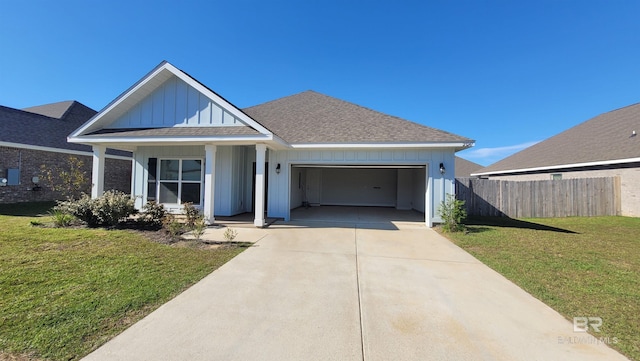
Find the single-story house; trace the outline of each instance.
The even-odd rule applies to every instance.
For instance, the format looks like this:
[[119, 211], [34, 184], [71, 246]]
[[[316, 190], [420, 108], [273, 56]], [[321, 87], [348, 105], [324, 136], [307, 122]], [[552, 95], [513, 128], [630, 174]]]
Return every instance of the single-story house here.
[[[90, 175], [93, 153], [90, 146], [67, 142], [67, 135], [95, 115], [96, 111], [76, 101], [65, 101], [22, 109], [0, 106], [0, 179], [0, 203], [10, 203], [34, 201], [45, 201], [64, 199], [64, 195], [52, 190], [42, 179], [42, 165], [51, 170], [67, 170], [69, 157], [75, 157], [85, 163], [84, 170], [87, 174], [87, 191], [91, 188]], [[131, 154], [111, 150], [107, 155], [106, 189], [130, 191], [131, 167]]]
[[201, 208], [208, 222], [213, 222], [216, 216], [229, 216], [252, 211], [256, 227], [265, 227], [265, 216], [290, 220], [290, 210], [305, 205], [339, 205], [393, 207], [424, 212], [427, 226], [440, 221], [436, 210], [446, 193], [454, 193], [454, 153], [474, 145], [473, 140], [395, 117], [312, 91], [307, 91], [244, 109], [240, 109], [189, 75], [164, 61], [69, 136], [68, 141], [93, 146], [93, 196], [97, 198], [103, 191], [104, 150], [108, 147], [134, 152], [132, 192], [139, 209], [150, 199], [162, 203], [170, 210], [179, 210], [184, 202], [190, 202]]
[[640, 103], [601, 114], [595, 117], [473, 173], [472, 176], [502, 180], [549, 180], [601, 177], [620, 177], [621, 215], [640, 217], [640, 153], [640, 138], [637, 134], [640, 130]]

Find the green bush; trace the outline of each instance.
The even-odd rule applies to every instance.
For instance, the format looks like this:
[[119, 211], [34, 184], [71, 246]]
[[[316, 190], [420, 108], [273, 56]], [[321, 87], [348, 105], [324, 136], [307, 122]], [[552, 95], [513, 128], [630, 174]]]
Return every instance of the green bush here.
[[160, 228], [166, 215], [166, 211], [163, 205], [153, 201], [149, 201], [143, 206], [142, 210], [142, 214], [138, 220], [147, 226]]
[[80, 199], [58, 202], [58, 205], [53, 210], [74, 215], [77, 218], [86, 223], [90, 227], [107, 227], [114, 226], [127, 217], [137, 212], [134, 206], [134, 201], [130, 196], [118, 191], [108, 190], [101, 197], [94, 199], [85, 194]]
[[443, 222], [443, 230], [447, 232], [455, 232], [462, 231], [466, 228], [462, 223], [466, 218], [468, 216], [464, 207], [465, 202], [456, 199], [454, 194], [447, 194], [445, 201], [441, 202], [438, 212]]
[[173, 214], [167, 213], [163, 220], [162, 224], [164, 229], [169, 235], [171, 239], [175, 240], [181, 237], [179, 236], [184, 233], [184, 225], [177, 220]]
[[58, 209], [54, 209], [49, 212], [49, 214], [55, 227], [67, 227], [71, 225], [75, 218], [71, 213], [67, 213], [62, 211]]

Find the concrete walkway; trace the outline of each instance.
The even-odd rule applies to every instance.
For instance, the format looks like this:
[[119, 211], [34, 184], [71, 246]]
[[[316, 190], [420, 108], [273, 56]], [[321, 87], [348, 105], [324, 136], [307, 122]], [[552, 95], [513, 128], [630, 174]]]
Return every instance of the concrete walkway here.
[[88, 356], [87, 360], [472, 360], [627, 360], [605, 345], [593, 343], [590, 335], [573, 332], [573, 325], [557, 313], [422, 224], [373, 224], [351, 225], [313, 222], [282, 225], [276, 224], [265, 230], [238, 229], [239, 236], [257, 241], [252, 247]]

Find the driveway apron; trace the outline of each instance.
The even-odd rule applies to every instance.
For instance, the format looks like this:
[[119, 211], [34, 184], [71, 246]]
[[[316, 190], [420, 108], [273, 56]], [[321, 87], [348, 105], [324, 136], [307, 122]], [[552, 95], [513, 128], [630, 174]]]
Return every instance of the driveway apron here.
[[627, 360], [602, 343], [589, 342], [588, 334], [573, 332], [573, 325], [563, 317], [436, 233], [419, 224], [359, 224], [306, 222], [271, 226], [253, 246], [85, 358], [89, 360], [558, 360]]

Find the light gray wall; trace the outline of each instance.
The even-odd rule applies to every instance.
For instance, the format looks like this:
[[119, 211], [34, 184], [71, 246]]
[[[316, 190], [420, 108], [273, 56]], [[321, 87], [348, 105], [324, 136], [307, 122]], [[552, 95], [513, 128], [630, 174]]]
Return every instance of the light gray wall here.
[[383, 206], [396, 207], [397, 185], [397, 171], [393, 169], [338, 168], [322, 168], [321, 200], [321, 204], [326, 205], [369, 206]]
[[214, 214], [221, 216], [232, 216], [246, 211], [246, 200], [245, 193], [251, 186], [247, 187], [247, 182], [251, 184], [251, 178], [247, 181], [245, 168], [244, 166], [246, 149], [242, 146], [217, 146], [216, 157], [214, 207]]
[[[411, 169], [397, 169], [397, 176], [396, 208], [402, 210], [411, 210], [413, 207], [413, 197], [414, 189], [413, 191], [414, 175]], [[424, 190], [421, 197], [424, 199]]]
[[308, 198], [308, 202], [312, 205], [321, 205], [322, 174], [323, 168], [310, 168], [306, 170], [306, 178], [305, 191]]
[[292, 168], [291, 171], [291, 186], [290, 184], [291, 193], [290, 208], [293, 209], [302, 206], [304, 198], [304, 193], [306, 181], [306, 169], [300, 168]]
[[426, 188], [426, 169], [412, 169], [411, 173], [413, 181], [412, 184], [412, 199], [411, 204], [412, 208], [421, 212], [425, 212], [425, 196], [424, 196]]

